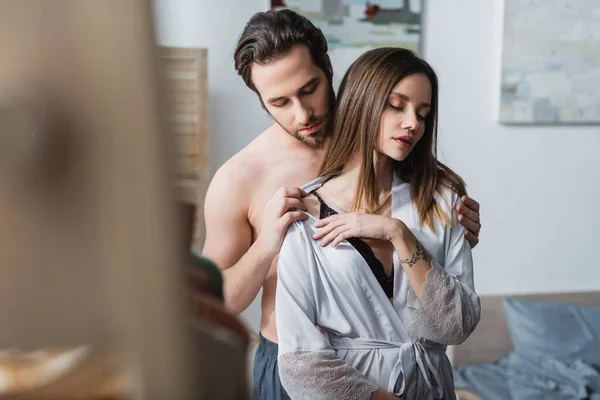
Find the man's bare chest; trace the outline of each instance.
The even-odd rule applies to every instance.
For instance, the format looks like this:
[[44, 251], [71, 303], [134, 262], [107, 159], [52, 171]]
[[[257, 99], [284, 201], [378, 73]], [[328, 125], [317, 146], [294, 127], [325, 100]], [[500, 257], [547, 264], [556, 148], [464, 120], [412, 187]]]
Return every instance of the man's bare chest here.
[[256, 237], [261, 230], [263, 217], [269, 202], [276, 193], [283, 187], [300, 187], [316, 178], [318, 172], [318, 168], [309, 166], [304, 167], [298, 166], [297, 168], [291, 169], [287, 169], [271, 170], [261, 178], [260, 183], [249, 195], [250, 204], [248, 218]]

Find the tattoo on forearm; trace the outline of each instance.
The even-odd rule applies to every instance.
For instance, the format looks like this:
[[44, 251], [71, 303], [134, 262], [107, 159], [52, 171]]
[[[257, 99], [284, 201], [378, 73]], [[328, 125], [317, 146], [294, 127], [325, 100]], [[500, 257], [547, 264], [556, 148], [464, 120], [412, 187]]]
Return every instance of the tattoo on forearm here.
[[417, 241], [416, 246], [417, 247], [416, 251], [412, 256], [410, 259], [400, 259], [400, 261], [401, 265], [407, 264], [409, 268], [412, 268], [419, 260], [430, 261], [431, 259], [429, 255], [422, 245]]

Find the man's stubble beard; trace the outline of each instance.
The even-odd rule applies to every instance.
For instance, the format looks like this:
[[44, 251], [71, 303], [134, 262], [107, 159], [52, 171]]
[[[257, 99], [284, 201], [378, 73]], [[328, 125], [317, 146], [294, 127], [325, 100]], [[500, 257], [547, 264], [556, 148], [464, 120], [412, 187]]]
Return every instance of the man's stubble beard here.
[[[329, 135], [328, 134], [328, 125], [330, 116], [328, 114], [324, 119], [324, 123], [319, 131], [310, 135], [303, 135], [297, 132], [290, 132], [286, 130], [289, 134], [303, 143], [309, 147], [316, 148], [323, 144]], [[285, 130], [283, 126], [281, 127]]]
[[[326, 141], [329, 136], [331, 119], [335, 106], [335, 93], [331, 81], [329, 84], [329, 109], [327, 115], [318, 117], [309, 122], [308, 126], [324, 121], [323, 125], [319, 131], [310, 135], [303, 135], [297, 131], [291, 132], [284, 127], [277, 119], [273, 118], [278, 125], [287, 133], [304, 144], [312, 148], [318, 148]], [[267, 109], [263, 105], [263, 108]]]

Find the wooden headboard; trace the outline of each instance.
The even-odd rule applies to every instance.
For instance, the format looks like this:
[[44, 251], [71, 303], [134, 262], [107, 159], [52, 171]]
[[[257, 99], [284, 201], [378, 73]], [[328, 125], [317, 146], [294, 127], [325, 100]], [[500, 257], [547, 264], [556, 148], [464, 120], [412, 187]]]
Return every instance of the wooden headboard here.
[[541, 294], [498, 296], [481, 296], [481, 318], [479, 324], [473, 333], [465, 342], [458, 346], [454, 346], [450, 352], [453, 366], [457, 367], [464, 364], [473, 363], [491, 362], [504, 356], [512, 350], [512, 344], [505, 319], [502, 301], [507, 298], [584, 306], [600, 306], [600, 292], [555, 293]]

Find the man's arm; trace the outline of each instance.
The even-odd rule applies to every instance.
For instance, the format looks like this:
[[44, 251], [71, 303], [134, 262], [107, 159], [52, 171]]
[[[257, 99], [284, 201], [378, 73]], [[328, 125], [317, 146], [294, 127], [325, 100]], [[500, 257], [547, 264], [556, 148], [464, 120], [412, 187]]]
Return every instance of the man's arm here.
[[300, 199], [302, 192], [298, 189], [281, 189], [266, 205], [262, 228], [259, 237], [252, 244], [252, 228], [248, 220], [248, 193], [235, 177], [235, 172], [231, 173], [222, 168], [215, 176], [207, 192], [205, 204], [206, 239], [202, 255], [214, 261], [223, 272], [225, 305], [231, 311], [238, 314], [245, 310], [255, 298], [263, 284], [272, 262], [278, 253], [288, 225], [293, 221], [306, 218], [304, 213], [297, 211], [290, 211], [290, 208], [305, 209]]
[[252, 229], [248, 221], [247, 212], [246, 196], [239, 196], [240, 188], [236, 179], [222, 167], [214, 177], [209, 187], [206, 195], [204, 209], [206, 236], [202, 255], [216, 263], [223, 273], [225, 306], [236, 314], [241, 313], [254, 299], [263, 283], [270, 264], [272, 260], [271, 254], [257, 246], [252, 246]]

